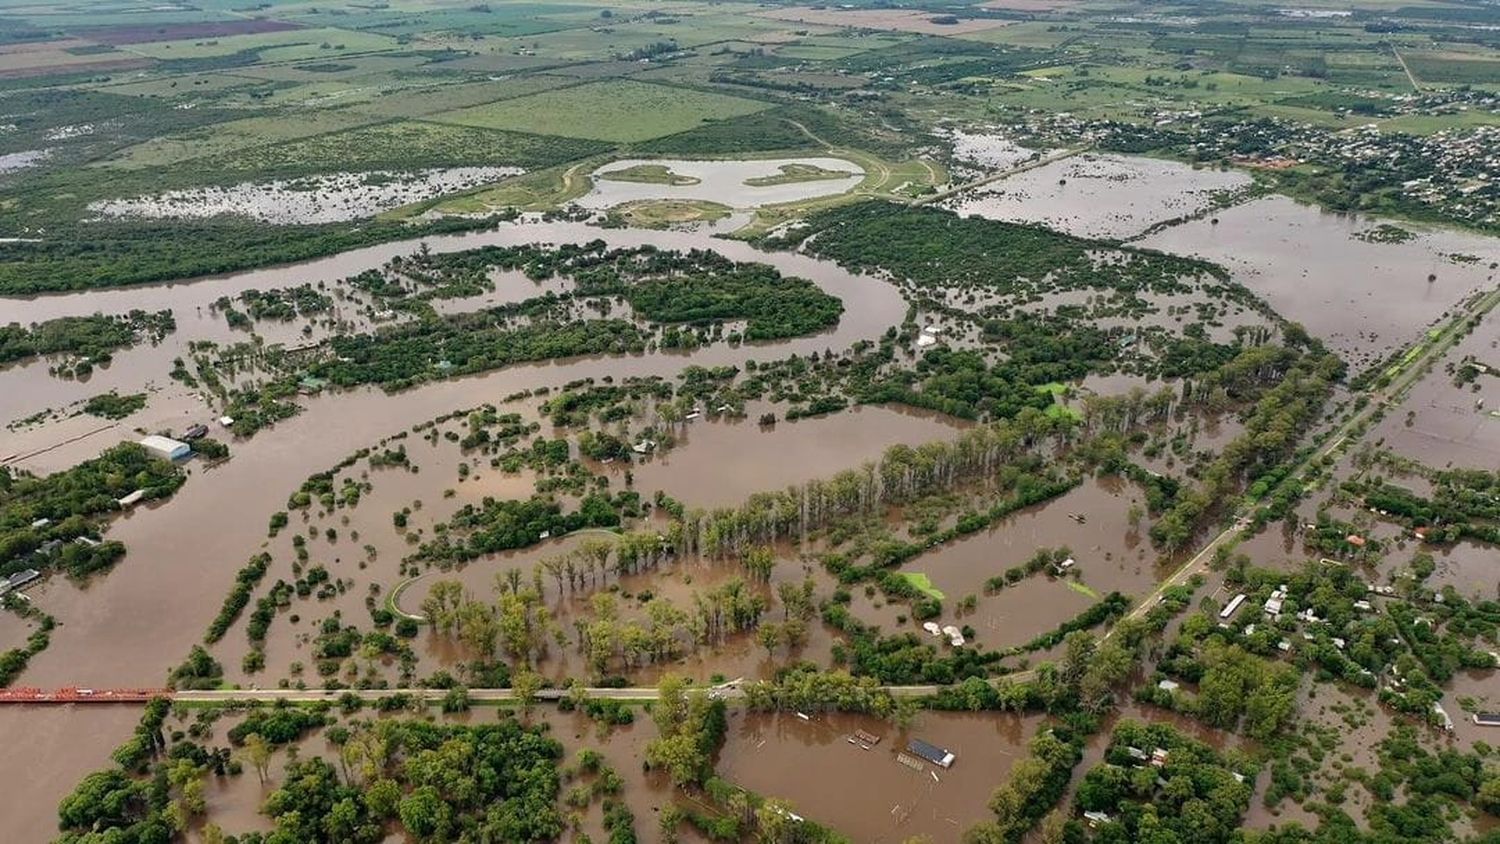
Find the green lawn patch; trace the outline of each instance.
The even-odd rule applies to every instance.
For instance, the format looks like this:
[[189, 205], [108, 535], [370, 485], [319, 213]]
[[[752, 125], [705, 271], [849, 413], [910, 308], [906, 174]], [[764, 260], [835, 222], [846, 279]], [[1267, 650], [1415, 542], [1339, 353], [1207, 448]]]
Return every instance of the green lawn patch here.
[[935, 600], [941, 601], [945, 599], [944, 593], [936, 588], [926, 573], [904, 572], [898, 574], [908, 581], [910, 585], [926, 596]]
[[597, 174], [597, 178], [614, 181], [682, 186], [697, 184], [702, 181], [698, 178], [675, 173], [669, 167], [659, 164], [639, 164], [619, 169], [604, 171]]
[[1068, 579], [1064, 582], [1069, 589], [1097, 601], [1100, 597], [1096, 590], [1077, 580]]
[[748, 178], [744, 183], [749, 186], [757, 187], [826, 180], [841, 179], [856, 175], [852, 171], [832, 170], [805, 163], [781, 164], [779, 174]]

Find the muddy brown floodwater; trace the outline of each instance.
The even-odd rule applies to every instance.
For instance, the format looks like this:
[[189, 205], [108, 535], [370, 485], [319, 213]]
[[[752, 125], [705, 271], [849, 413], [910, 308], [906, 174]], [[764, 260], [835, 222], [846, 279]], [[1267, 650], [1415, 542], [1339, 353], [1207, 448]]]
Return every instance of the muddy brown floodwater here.
[[[745, 419], [704, 421], [685, 426], [674, 449], [629, 466], [637, 487], [646, 490], [661, 489], [688, 506], [708, 508], [736, 506], [756, 492], [777, 490], [830, 475], [878, 458], [888, 447], [899, 444], [915, 445], [953, 437], [965, 425], [932, 413], [884, 406], [864, 406], [831, 416], [815, 417], [763, 427], [756, 424], [759, 408], [748, 408]], [[611, 475], [622, 477], [627, 467], [617, 464], [606, 467]]]
[[[1491, 311], [1471, 333], [1461, 339], [1414, 385], [1400, 405], [1388, 411], [1370, 437], [1400, 455], [1437, 468], [1456, 466], [1485, 469], [1500, 465], [1500, 311]], [[1466, 362], [1484, 368], [1470, 383], [1457, 383], [1453, 371]]]
[[[110, 573], [79, 587], [57, 577], [33, 592], [36, 601], [61, 622], [47, 651], [36, 657], [18, 683], [45, 687], [158, 685], [206, 629], [240, 566], [266, 543], [266, 520], [306, 476], [335, 464], [353, 450], [452, 410], [497, 401], [516, 391], [585, 378], [672, 375], [688, 364], [727, 365], [848, 348], [856, 340], [874, 338], [903, 318], [906, 303], [891, 285], [802, 255], [760, 253], [746, 245], [695, 234], [596, 229], [576, 224], [517, 224], [489, 232], [426, 238], [434, 251], [454, 251], [490, 244], [605, 240], [615, 247], [651, 243], [664, 248], [708, 248], [735, 259], [773, 264], [784, 273], [808, 278], [845, 303], [839, 326], [825, 333], [771, 344], [709, 347], [690, 354], [571, 359], [514, 367], [478, 376], [432, 383], [397, 395], [362, 389], [304, 399], [305, 412], [234, 446], [234, 458], [210, 471], [192, 464], [190, 482], [167, 503], [134, 511], [113, 523], [108, 535], [127, 544], [128, 556]], [[158, 349], [118, 355], [109, 373], [122, 390], [166, 380], [163, 364], [198, 336], [224, 337], [223, 317], [208, 315], [208, 302], [239, 291], [337, 280], [417, 250], [419, 241], [370, 247], [307, 263], [189, 282], [4, 301], [6, 319], [26, 323], [59, 316], [169, 307], [178, 315], [179, 329]], [[88, 721], [98, 729], [58, 728], [46, 753], [56, 758], [87, 758], [89, 767], [127, 735], [137, 712]], [[79, 769], [48, 771], [45, 779], [30, 776], [25, 766], [8, 766], [0, 781], [12, 794], [33, 793], [39, 806], [50, 807], [76, 780]], [[48, 471], [74, 464], [133, 434], [120, 427], [49, 451], [26, 467]], [[17, 395], [51, 380], [41, 364], [6, 371], [5, 418], [14, 420], [40, 409]], [[6, 734], [32, 734], [66, 718], [54, 710], [8, 710]], [[4, 454], [54, 445], [69, 437], [46, 426], [5, 436]], [[911, 419], [890, 413], [895, 425], [910, 425]], [[174, 414], [189, 418], [189, 399]], [[88, 385], [73, 398], [99, 391]], [[209, 416], [199, 404], [196, 417]]]
[[1156, 223], [1197, 213], [1211, 206], [1217, 193], [1247, 186], [1252, 181], [1240, 171], [1210, 169], [1142, 157], [1105, 154], [1084, 154], [1018, 173], [984, 186], [951, 204], [959, 213], [1007, 221], [1038, 223], [1076, 236], [1094, 238], [1122, 238], [1138, 235]]
[[[1356, 372], [1380, 356], [1417, 338], [1421, 329], [1470, 294], [1493, 283], [1492, 263], [1500, 258], [1495, 240], [1455, 231], [1401, 224], [1416, 236], [1402, 243], [1372, 243], [1354, 236], [1380, 225], [1379, 219], [1332, 213], [1280, 196], [1270, 196], [1215, 212], [1214, 216], [1167, 229], [1141, 241], [1142, 246], [1178, 254], [1199, 256], [1223, 264], [1235, 279], [1267, 301], [1281, 315], [1302, 325], [1334, 350], [1346, 356]], [[1478, 261], [1462, 263], [1447, 257], [1454, 254], [1475, 256]]]
[[141, 717], [141, 709], [134, 706], [9, 706], [0, 706], [0, 737], [6, 746], [7, 764], [0, 768], [0, 785], [12, 803], [0, 823], [0, 838], [8, 842], [43, 842], [52, 840], [58, 833], [57, 802], [72, 790], [87, 773], [110, 764], [110, 754], [129, 735]]
[[[770, 714], [733, 711], [718, 771], [724, 779], [762, 795], [789, 800], [793, 811], [833, 828], [859, 842], [896, 842], [924, 834], [939, 842], [957, 841], [964, 830], [989, 816], [986, 802], [1016, 761], [1026, 755], [1026, 745], [1043, 720], [1042, 716], [993, 713], [922, 712], [906, 730], [869, 716], [846, 713], [814, 713], [806, 720], [792, 713]], [[956, 759], [948, 770], [917, 759], [912, 766], [897, 758], [914, 737], [954, 752]], [[857, 729], [881, 737], [881, 741], [867, 750], [848, 740]]]
[[[494, 402], [518, 390], [590, 377], [673, 374], [686, 364], [716, 365], [844, 348], [900, 322], [906, 305], [892, 286], [805, 256], [759, 253], [745, 245], [692, 234], [596, 229], [574, 224], [513, 225], [476, 236], [428, 239], [434, 249], [466, 249], [486, 243], [573, 242], [602, 237], [614, 247], [653, 243], [665, 248], [709, 248], [736, 259], [769, 262], [784, 272], [807, 277], [844, 301], [846, 310], [837, 328], [827, 333], [769, 345], [712, 346], [691, 355], [651, 355], [574, 359], [513, 367], [478, 376], [432, 383], [394, 396], [369, 388], [305, 398], [305, 412], [234, 446], [235, 457], [209, 472], [194, 469], [189, 483], [168, 503], [134, 512], [113, 524], [108, 535], [125, 543], [130, 553], [111, 573], [79, 589], [56, 579], [38, 593], [39, 603], [62, 622], [49, 649], [27, 671], [24, 682], [40, 685], [131, 685], [159, 682], [166, 671], [201, 635], [228, 588], [235, 570], [265, 542], [265, 521], [306, 476], [332, 465], [356, 448], [454, 409]], [[288, 286], [329, 277], [340, 278], [418, 246], [411, 243], [360, 251], [360, 257], [321, 261], [207, 282], [215, 296], [248, 287]], [[134, 290], [35, 299], [21, 304], [56, 314], [133, 307], [129, 297], [146, 295]], [[191, 285], [154, 287], [156, 306], [173, 305], [178, 295], [200, 302], [205, 295]], [[110, 444], [99, 442], [72, 457], [82, 459]]]

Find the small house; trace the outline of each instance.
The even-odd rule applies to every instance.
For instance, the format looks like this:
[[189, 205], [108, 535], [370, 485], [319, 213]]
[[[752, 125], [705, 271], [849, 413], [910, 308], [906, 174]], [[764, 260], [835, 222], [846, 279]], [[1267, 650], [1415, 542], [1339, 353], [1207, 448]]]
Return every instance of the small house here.
[[185, 442], [158, 435], [150, 435], [138, 441], [140, 445], [153, 455], [169, 461], [173, 461], [185, 458], [191, 453], [191, 447]]
[[1108, 814], [1100, 811], [1084, 811], [1083, 816], [1091, 829], [1096, 828], [1099, 824], [1108, 823], [1112, 820]]
[[912, 739], [907, 745], [907, 752], [913, 755], [946, 769], [951, 767], [956, 758], [952, 752], [919, 739]]
[[1242, 593], [1235, 596], [1220, 612], [1220, 618], [1226, 620], [1233, 616], [1248, 597]]

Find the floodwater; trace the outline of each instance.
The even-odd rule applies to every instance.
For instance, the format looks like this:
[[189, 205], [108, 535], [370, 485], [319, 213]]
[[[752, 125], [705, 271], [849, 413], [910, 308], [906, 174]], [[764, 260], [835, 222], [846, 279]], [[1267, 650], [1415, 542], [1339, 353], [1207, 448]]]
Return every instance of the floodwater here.
[[[850, 160], [828, 157], [735, 160], [629, 159], [610, 162], [594, 172], [592, 191], [576, 201], [585, 208], [604, 209], [626, 202], [649, 199], [686, 199], [712, 201], [740, 209], [805, 200], [810, 198], [842, 193], [851, 189], [863, 179], [864, 169]], [[666, 167], [674, 174], [699, 180], [695, 183], [677, 185], [622, 181], [597, 178], [600, 174], [626, 169], [638, 165], [657, 165]], [[792, 164], [805, 164], [850, 174], [842, 177], [768, 185], [750, 185], [746, 180], [780, 175], [782, 166]]]
[[50, 150], [43, 149], [24, 151], [4, 154], [0, 154], [0, 175], [11, 173], [36, 165], [50, 155]]
[[515, 167], [464, 167], [410, 172], [383, 171], [334, 173], [294, 180], [278, 180], [260, 183], [248, 182], [226, 187], [211, 187], [169, 191], [158, 195], [93, 202], [88, 210], [107, 217], [196, 218], [237, 215], [272, 224], [310, 224], [340, 222], [374, 216], [379, 212], [447, 194], [470, 189], [525, 172]]
[[[434, 383], [394, 396], [369, 388], [302, 399], [305, 412], [234, 446], [235, 457], [210, 472], [198, 471], [173, 499], [155, 508], [138, 510], [114, 523], [108, 535], [125, 543], [130, 553], [112, 572], [80, 589], [56, 579], [41, 592], [41, 604], [61, 621], [50, 648], [33, 662], [22, 682], [39, 685], [135, 685], [159, 682], [208, 625], [238, 569], [266, 540], [265, 518], [279, 509], [304, 476], [333, 465], [354, 449], [454, 409], [498, 401], [519, 390], [591, 377], [673, 374], [689, 362], [711, 366], [846, 348], [858, 339], [873, 338], [902, 319], [906, 304], [890, 285], [805, 256], [758, 253], [747, 246], [693, 234], [594, 229], [575, 224], [513, 225], [477, 236], [428, 239], [434, 249], [460, 249], [488, 243], [577, 242], [599, 237], [618, 247], [651, 242], [666, 248], [710, 248], [736, 259], [769, 262], [785, 273], [809, 278], [844, 301], [845, 311], [837, 328], [823, 334], [762, 346], [711, 346], [687, 356], [630, 356], [558, 361], [514, 367], [482, 375]], [[185, 285], [151, 287], [157, 307], [211, 298], [248, 287], [286, 287], [323, 278], [340, 278], [384, 261], [400, 247], [361, 251], [361, 256], [268, 270], [207, 282], [207, 291]], [[150, 294], [143, 289], [40, 298], [16, 303], [23, 311], [90, 312]], [[46, 454], [55, 465], [67, 465], [92, 455], [121, 437], [118, 431], [107, 440], [103, 435]], [[180, 327], [173, 340], [183, 343], [193, 335]], [[27, 438], [44, 439], [45, 429], [26, 433]], [[161, 376], [154, 371], [140, 373], [142, 380]]]
[[954, 130], [945, 135], [951, 145], [954, 158], [960, 163], [976, 169], [994, 171], [1005, 170], [1046, 154], [1040, 151], [1029, 149], [1018, 144], [1001, 134]]
[[[1500, 314], [1492, 310], [1474, 331], [1457, 343], [1430, 372], [1413, 385], [1401, 405], [1388, 411], [1371, 436], [1398, 454], [1437, 468], [1452, 466], [1489, 469], [1500, 464], [1500, 385]], [[1456, 383], [1453, 371], [1467, 360], [1495, 370], [1491, 373], [1481, 373], [1469, 384]]]
[[[1026, 745], [1043, 720], [1041, 715], [921, 712], [907, 730], [869, 716], [846, 713], [818, 713], [804, 720], [791, 713], [770, 714], [733, 711], [727, 741], [718, 766], [720, 777], [762, 795], [788, 800], [794, 812], [831, 827], [859, 842], [897, 842], [924, 835], [935, 841], [957, 841], [966, 829], [990, 816], [986, 803], [1016, 760], [1026, 755]], [[952, 768], [944, 769], [923, 761], [916, 770], [896, 758], [912, 738], [919, 738], [956, 754]], [[857, 729], [882, 737], [869, 751], [847, 740]]]
[[[1184, 255], [1194, 255], [1223, 264], [1236, 280], [1263, 298], [1282, 316], [1300, 324], [1346, 358], [1354, 372], [1413, 340], [1457, 302], [1494, 284], [1493, 263], [1500, 259], [1500, 247], [1495, 240], [1444, 229], [1429, 229], [1402, 223], [1417, 236], [1403, 243], [1372, 243], [1354, 236], [1380, 224], [1378, 219], [1326, 212], [1282, 196], [1271, 196], [1218, 211], [1214, 216], [1167, 229], [1144, 239], [1139, 245]], [[1446, 256], [1454, 254], [1473, 255], [1477, 262], [1457, 262]]]
[[[902, 571], [927, 574], [936, 588], [945, 594], [944, 609], [953, 614], [967, 595], [978, 596], [976, 609], [939, 620], [940, 624], [970, 625], [975, 631], [978, 645], [993, 650], [1022, 644], [1072, 618], [1113, 590], [1142, 596], [1158, 581], [1154, 553], [1145, 539], [1126, 522], [1131, 503], [1145, 504], [1139, 489], [1105, 477], [1089, 481], [1053, 501], [1019, 511], [988, 530], [930, 550], [904, 565]], [[1039, 550], [1068, 546], [1077, 562], [1078, 579], [1054, 577], [1044, 571], [990, 594], [986, 593], [985, 581], [1023, 563]]]
[[682, 427], [675, 448], [627, 466], [616, 464], [606, 467], [612, 475], [623, 475], [628, 467], [638, 489], [661, 489], [688, 506], [708, 508], [738, 505], [755, 492], [777, 490], [833, 474], [878, 458], [888, 447], [899, 444], [914, 445], [953, 437], [962, 426], [935, 414], [883, 406], [864, 406], [830, 416], [778, 422], [775, 426], [759, 426], [757, 408], [749, 408], [745, 417], [737, 419], [700, 420]]
[[1212, 206], [1216, 194], [1246, 186], [1252, 181], [1239, 171], [1196, 168], [1180, 163], [1140, 157], [1105, 154], [1083, 154], [1015, 174], [966, 194], [952, 206], [960, 213], [1007, 221], [1037, 223], [1078, 236], [1092, 238], [1125, 238], [1140, 234], [1154, 224], [1200, 212]]
[[0, 767], [0, 786], [12, 801], [2, 824], [0, 837], [13, 842], [39, 842], [52, 840], [58, 832], [57, 805], [89, 772], [112, 765], [109, 754], [130, 735], [142, 716], [139, 707], [104, 705], [26, 706], [0, 705], [0, 734], [4, 739], [9, 764]]

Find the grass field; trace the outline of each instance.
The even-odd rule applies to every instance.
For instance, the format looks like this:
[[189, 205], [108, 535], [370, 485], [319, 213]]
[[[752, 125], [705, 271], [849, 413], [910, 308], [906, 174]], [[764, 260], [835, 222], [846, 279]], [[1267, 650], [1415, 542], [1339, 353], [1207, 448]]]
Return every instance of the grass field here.
[[505, 99], [525, 96], [577, 83], [575, 80], [560, 76], [539, 74], [495, 81], [453, 83], [437, 85], [430, 84], [376, 94], [366, 102], [352, 106], [353, 110], [360, 111], [379, 117], [422, 117], [479, 106]]
[[180, 135], [159, 138], [129, 147], [103, 165], [111, 167], [138, 168], [169, 165], [185, 160], [232, 153], [270, 143], [299, 139], [321, 134], [345, 130], [376, 122], [376, 118], [357, 113], [326, 110], [282, 116], [257, 116], [217, 124]]
[[446, 123], [615, 142], [636, 142], [678, 133], [709, 122], [757, 112], [770, 107], [766, 102], [623, 80], [611, 80], [562, 89], [434, 115], [431, 119]]
[[619, 169], [602, 171], [597, 174], [597, 178], [614, 181], [670, 185], [676, 186], [698, 184], [701, 180], [695, 177], [681, 175], [674, 172], [667, 166], [658, 164], [639, 164]]
[[294, 30], [204, 39], [158, 42], [130, 45], [129, 50], [140, 55], [164, 60], [201, 59], [225, 56], [247, 50], [261, 50], [263, 61], [276, 61], [331, 56], [342, 52], [355, 53], [391, 50], [397, 46], [396, 39], [387, 36], [329, 28]]
[[900, 576], [925, 596], [939, 601], [944, 600], [945, 595], [933, 585], [928, 575], [914, 572], [899, 572]]
[[692, 223], [716, 221], [727, 217], [734, 211], [730, 207], [710, 201], [673, 199], [651, 199], [625, 203], [610, 209], [610, 216], [633, 227], [656, 229]]
[[515, 166], [530, 169], [542, 168], [602, 151], [602, 143], [416, 121], [401, 121], [324, 134], [280, 144], [249, 148], [211, 165], [228, 170], [258, 171], [283, 175], [324, 172], [340, 170], [413, 169], [462, 166]]
[[1440, 54], [1430, 54], [1406, 52], [1403, 57], [1408, 68], [1423, 83], [1462, 84], [1475, 84], [1493, 86], [1500, 85], [1500, 59], [1454, 53]]

